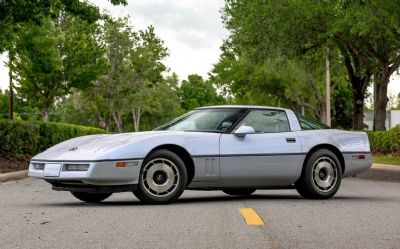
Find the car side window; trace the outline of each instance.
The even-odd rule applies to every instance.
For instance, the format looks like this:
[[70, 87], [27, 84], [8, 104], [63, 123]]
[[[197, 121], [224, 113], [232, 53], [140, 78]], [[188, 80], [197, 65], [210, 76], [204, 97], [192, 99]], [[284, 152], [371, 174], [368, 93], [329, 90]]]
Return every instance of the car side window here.
[[254, 128], [257, 133], [267, 133], [286, 132], [290, 131], [289, 123], [285, 112], [280, 110], [252, 110], [243, 120], [240, 126], [250, 126]]

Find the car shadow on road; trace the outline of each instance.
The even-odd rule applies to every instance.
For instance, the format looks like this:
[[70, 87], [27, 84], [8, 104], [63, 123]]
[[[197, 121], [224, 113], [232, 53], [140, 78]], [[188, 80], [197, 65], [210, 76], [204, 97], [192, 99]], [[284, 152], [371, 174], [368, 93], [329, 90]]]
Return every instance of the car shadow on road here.
[[[168, 206], [178, 205], [203, 204], [220, 202], [227, 203], [225, 202], [238, 203], [245, 201], [258, 202], [269, 202], [304, 203], [311, 202], [323, 204], [327, 202], [358, 202], [362, 201], [369, 202], [374, 202], [378, 201], [382, 202], [391, 201], [389, 202], [398, 201], [391, 198], [386, 198], [374, 196], [370, 197], [360, 196], [336, 196], [330, 199], [316, 200], [305, 199], [298, 195], [266, 194], [256, 194], [249, 196], [206, 196], [186, 197], [184, 196], [172, 203], [167, 205]], [[54, 203], [45, 203], [35, 204], [44, 207], [85, 207], [98, 206], [96, 207], [105, 206], [147, 206], [136, 199], [133, 200], [121, 201], [110, 200], [99, 203], [86, 203], [78, 201], [74, 202]]]
[[383, 198], [369, 197], [347, 196], [337, 196], [330, 199], [318, 199], [320, 200], [305, 199], [299, 195], [266, 194], [255, 194], [250, 196], [223, 196], [201, 197], [183, 197], [177, 200], [177, 203], [186, 203], [223, 202], [253, 201], [258, 202], [283, 202], [292, 203], [297, 202], [295, 203], [306, 202], [320, 202], [318, 203], [326, 202], [347, 201], [345, 202], [354, 201], [376, 201], [383, 200]]

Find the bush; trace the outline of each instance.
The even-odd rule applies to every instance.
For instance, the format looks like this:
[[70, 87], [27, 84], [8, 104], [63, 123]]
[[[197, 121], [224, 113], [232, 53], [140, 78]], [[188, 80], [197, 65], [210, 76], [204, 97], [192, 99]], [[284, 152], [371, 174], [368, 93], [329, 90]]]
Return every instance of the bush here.
[[372, 152], [375, 153], [391, 154], [393, 153], [398, 154], [400, 151], [400, 125], [397, 125], [397, 126], [387, 131], [369, 131], [367, 132]]
[[0, 119], [0, 155], [33, 155], [43, 151], [48, 148], [56, 144], [74, 137], [93, 134], [103, 134], [108, 132], [97, 128], [80, 126], [61, 123], [43, 122], [13, 121], [5, 119]]

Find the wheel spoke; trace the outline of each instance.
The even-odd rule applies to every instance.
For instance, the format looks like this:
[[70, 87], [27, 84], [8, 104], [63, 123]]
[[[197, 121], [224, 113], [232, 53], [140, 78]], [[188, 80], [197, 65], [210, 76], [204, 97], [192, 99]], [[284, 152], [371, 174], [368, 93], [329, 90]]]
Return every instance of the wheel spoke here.
[[175, 191], [178, 185], [180, 175], [177, 166], [173, 162], [167, 159], [163, 158], [157, 158], [147, 163], [143, 170], [142, 179], [143, 185], [146, 191], [151, 194], [158, 197], [162, 197], [166, 196], [170, 194]]
[[321, 191], [322, 192], [327, 192], [334, 188], [336, 184], [337, 180], [338, 171], [336, 163], [330, 158], [328, 157], [321, 157], [314, 163], [312, 171], [312, 177], [313, 183], [317, 189]]

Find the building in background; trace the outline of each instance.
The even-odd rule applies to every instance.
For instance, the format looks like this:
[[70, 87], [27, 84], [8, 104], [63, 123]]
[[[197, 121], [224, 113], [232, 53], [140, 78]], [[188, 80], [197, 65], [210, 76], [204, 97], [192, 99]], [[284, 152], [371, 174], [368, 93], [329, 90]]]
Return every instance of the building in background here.
[[[386, 120], [385, 124], [387, 130], [388, 129], [395, 127], [395, 126], [400, 124], [400, 110], [388, 110], [386, 114]], [[369, 127], [366, 129], [370, 130], [373, 130], [373, 121], [374, 113], [372, 112], [365, 112], [364, 120], [364, 124], [365, 124]]]

